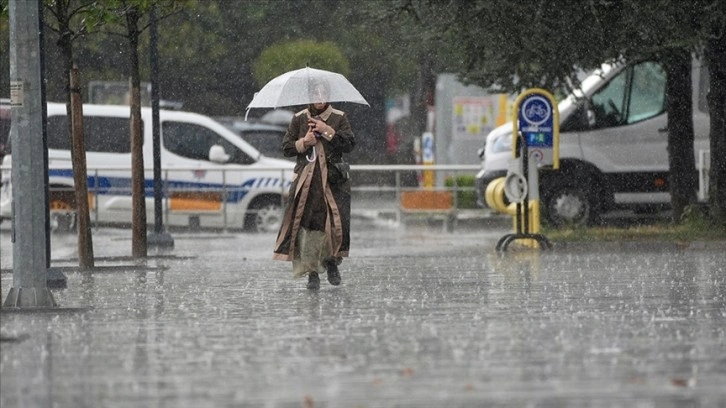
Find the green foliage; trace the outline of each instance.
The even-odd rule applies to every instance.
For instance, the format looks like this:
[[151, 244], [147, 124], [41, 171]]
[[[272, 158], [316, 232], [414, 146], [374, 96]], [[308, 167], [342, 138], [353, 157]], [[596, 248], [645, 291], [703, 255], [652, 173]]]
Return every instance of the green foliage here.
[[596, 241], [609, 242], [642, 241], [686, 242], [693, 241], [720, 241], [726, 239], [726, 229], [722, 227], [715, 228], [686, 224], [675, 225], [668, 223], [649, 225], [638, 225], [624, 228], [610, 227], [573, 228], [555, 229], [543, 227], [543, 234], [553, 242], [585, 242]]
[[340, 73], [347, 77], [350, 73], [350, 63], [340, 49], [333, 43], [329, 41], [320, 42], [309, 40], [299, 40], [274, 45], [264, 50], [256, 60], [253, 65], [252, 73], [256, 83], [260, 87], [264, 86], [267, 82], [277, 76], [289, 71], [299, 69], [308, 66], [312, 68], [321, 69]]
[[388, 13], [394, 15], [405, 14], [430, 37], [441, 38], [446, 47], [454, 50], [461, 60], [458, 65], [451, 65], [464, 81], [484, 87], [516, 92], [525, 88], [540, 87], [557, 92], [561, 90], [567, 91], [578, 84], [577, 77], [579, 70], [587, 71], [607, 61], [623, 58], [629, 59], [658, 58], [671, 49], [699, 50], [706, 37], [704, 30], [713, 24], [723, 27], [725, 19], [720, 0], [695, 0], [687, 4], [673, 0], [658, 1], [655, 7], [652, 2], [639, 0], [593, 0], [585, 6], [579, 2], [560, 0], [529, 2], [510, 0], [499, 1], [477, 0], [454, 2], [443, 2], [436, 0], [396, 0]]
[[680, 223], [675, 223], [664, 221], [658, 222], [648, 225], [636, 225], [628, 227], [588, 227], [556, 228], [548, 226], [543, 226], [543, 232], [551, 241], [572, 242], [603, 241], [659, 241], [680, 242], [726, 240], [726, 226], [715, 225], [709, 214], [708, 207], [701, 205], [690, 205], [684, 210], [683, 217]]
[[702, 205], [694, 204], [685, 207], [681, 219], [683, 226], [690, 229], [703, 230], [708, 230], [714, 225], [713, 220], [709, 217], [708, 207]]
[[476, 196], [474, 188], [475, 184], [475, 177], [471, 175], [458, 175], [455, 179], [452, 177], [447, 177], [445, 181], [445, 185], [448, 189], [454, 186], [454, 180], [456, 180], [457, 192], [457, 208], [462, 209], [473, 209], [477, 208], [476, 201]]
[[[403, 93], [422, 92], [414, 87], [424, 85], [434, 87], [433, 83], [428, 84], [416, 83], [422, 80], [422, 76], [444, 72], [460, 72], [465, 69], [464, 64], [465, 60], [458, 40], [451, 41], [446, 34], [450, 29], [450, 14], [455, 2], [410, 0], [371, 0], [359, 3], [364, 14], [361, 23], [367, 31], [377, 33], [381, 42], [380, 53], [370, 56], [369, 63], [385, 63], [392, 78], [390, 95], [399, 95]], [[360, 40], [370, 41], [370, 35], [366, 34]], [[435, 81], [433, 76], [428, 80]], [[436, 24], [436, 28], [430, 24]]]

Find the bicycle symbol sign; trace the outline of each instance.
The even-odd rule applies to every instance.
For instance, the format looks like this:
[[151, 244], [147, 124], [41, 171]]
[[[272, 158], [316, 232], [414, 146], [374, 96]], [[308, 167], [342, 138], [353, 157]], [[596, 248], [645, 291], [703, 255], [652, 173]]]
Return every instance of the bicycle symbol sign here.
[[535, 88], [524, 91], [515, 101], [514, 108], [516, 115], [514, 122], [514, 134], [521, 134], [523, 141], [530, 150], [529, 155], [540, 165], [552, 165], [554, 169], [559, 167], [559, 144], [558, 140], [559, 126], [558, 108], [552, 95], [544, 90]]
[[524, 119], [529, 123], [533, 125], [540, 125], [546, 122], [550, 118], [551, 114], [550, 104], [545, 98], [538, 96], [532, 96], [526, 100], [522, 109]]

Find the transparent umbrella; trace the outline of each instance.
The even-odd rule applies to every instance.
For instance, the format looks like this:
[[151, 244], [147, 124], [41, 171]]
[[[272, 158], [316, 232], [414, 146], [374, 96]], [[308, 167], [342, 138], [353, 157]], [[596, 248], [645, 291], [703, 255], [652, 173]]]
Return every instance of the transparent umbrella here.
[[288, 106], [305, 105], [317, 102], [351, 102], [370, 106], [365, 99], [355, 87], [341, 74], [329, 71], [307, 67], [302, 69], [287, 72], [271, 80], [258, 92], [254, 96], [247, 108], [247, 112], [253, 108], [276, 108]]

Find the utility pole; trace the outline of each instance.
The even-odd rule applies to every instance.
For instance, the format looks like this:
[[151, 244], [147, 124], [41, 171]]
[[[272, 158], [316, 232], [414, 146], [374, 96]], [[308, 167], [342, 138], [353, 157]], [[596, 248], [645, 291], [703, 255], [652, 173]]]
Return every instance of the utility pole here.
[[42, 17], [43, 5], [41, 0], [9, 0], [11, 105], [13, 125], [10, 134], [12, 146], [13, 242], [13, 285], [2, 307], [28, 308], [57, 307], [47, 284], [48, 272], [50, 260], [49, 231], [48, 172], [46, 129], [46, 107], [43, 68], [43, 32]]
[[156, 11], [156, 5], [152, 5], [151, 13], [150, 38], [151, 93], [152, 115], [153, 168], [154, 184], [154, 217], [155, 219], [154, 230], [147, 238], [148, 246], [163, 249], [173, 249], [174, 245], [174, 241], [170, 234], [164, 230], [163, 225], [162, 199], [163, 195], [161, 176], [161, 158], [160, 135], [159, 103], [158, 64], [158, 37]]

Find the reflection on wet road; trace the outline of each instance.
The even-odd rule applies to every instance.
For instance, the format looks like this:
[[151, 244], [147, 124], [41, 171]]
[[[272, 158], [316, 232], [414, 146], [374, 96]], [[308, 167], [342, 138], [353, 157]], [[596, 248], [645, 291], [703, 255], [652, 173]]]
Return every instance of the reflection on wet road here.
[[[270, 261], [274, 235], [232, 234], [175, 235], [177, 257], [149, 259], [147, 267], [87, 275], [69, 273], [68, 289], [54, 292], [58, 304], [67, 307], [91, 307], [86, 313], [2, 314], [2, 335], [28, 338], [0, 344], [0, 406], [184, 407], [375, 407], [540, 406], [544, 407], [725, 406], [726, 397], [726, 256], [723, 250], [568, 249], [547, 253], [512, 251], [501, 257], [491, 251], [504, 230], [462, 231], [452, 235], [424, 228], [376, 228], [359, 225], [354, 231], [351, 258], [342, 264], [343, 285], [334, 288], [324, 281], [318, 293], [306, 291], [304, 280], [292, 280], [289, 264]], [[130, 254], [127, 230], [102, 230], [95, 235], [97, 257]], [[8, 268], [9, 238], [2, 231], [2, 268]], [[54, 252], [74, 247], [74, 240], [55, 237]], [[3, 300], [12, 283], [12, 274], [2, 274]]]

